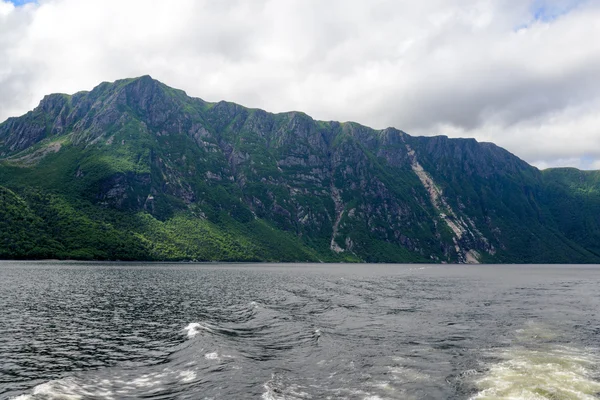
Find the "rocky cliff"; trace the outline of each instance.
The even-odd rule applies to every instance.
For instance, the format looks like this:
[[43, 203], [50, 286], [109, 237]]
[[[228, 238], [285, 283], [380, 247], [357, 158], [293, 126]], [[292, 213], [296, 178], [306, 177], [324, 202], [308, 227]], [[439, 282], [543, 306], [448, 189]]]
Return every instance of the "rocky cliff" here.
[[[394, 128], [375, 130], [352, 122], [316, 121], [301, 112], [274, 114], [226, 102], [211, 103], [196, 99], [146, 76], [101, 84], [89, 92], [47, 95], [33, 111], [0, 124], [0, 185], [4, 187], [5, 216], [5, 230], [0, 235], [0, 256], [124, 259], [279, 260], [405, 262], [598, 262], [598, 249], [588, 232], [576, 232], [564, 223], [554, 193], [562, 193], [561, 203], [568, 207], [574, 189], [569, 182], [541, 172], [494, 144], [442, 137], [414, 137]], [[32, 238], [14, 229], [19, 214], [38, 218], [28, 231]], [[580, 200], [595, 210], [598, 185]], [[599, 225], [597, 216], [578, 213], [576, 217]]]

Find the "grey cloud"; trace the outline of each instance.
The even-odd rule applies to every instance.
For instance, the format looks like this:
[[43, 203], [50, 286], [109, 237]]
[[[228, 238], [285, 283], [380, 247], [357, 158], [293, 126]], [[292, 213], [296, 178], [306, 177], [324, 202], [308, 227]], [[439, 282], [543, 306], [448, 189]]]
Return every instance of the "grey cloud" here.
[[[394, 116], [386, 122], [393, 125], [401, 124], [409, 128], [421, 129], [441, 123], [447, 123], [469, 130], [474, 130], [490, 121], [499, 122], [508, 127], [521, 121], [549, 114], [573, 104], [578, 104], [600, 96], [600, 81], [597, 77], [600, 70], [600, 59], [562, 76], [552, 79], [532, 74], [523, 74], [520, 70], [507, 68], [488, 72], [485, 76], [477, 77], [468, 74], [457, 75], [442, 82], [436, 82], [407, 94], [400, 91], [395, 94], [390, 94], [385, 97], [396, 97], [401, 100], [396, 103], [391, 103], [386, 99], [381, 99], [383, 110], [378, 117], [385, 120], [386, 116]], [[427, 82], [427, 77], [423, 77], [423, 81]]]
[[[465, 2], [461, 0], [375, 0], [367, 2], [355, 0], [254, 0], [150, 2], [139, 0], [43, 0], [36, 6], [15, 9], [0, 1], [0, 119], [27, 111], [47, 92], [71, 92], [92, 87], [101, 81], [147, 74], [209, 101], [224, 99], [273, 111], [302, 110], [320, 119], [353, 120], [376, 127], [395, 126], [410, 133], [473, 137], [495, 142], [540, 167], [568, 162], [588, 168], [599, 165], [600, 147], [596, 116], [600, 98], [600, 46], [591, 38], [600, 37], [600, 3], [591, 1], [553, 0]], [[541, 6], [566, 13], [547, 21], [536, 20], [532, 12]], [[578, 144], [571, 138], [578, 131]]]

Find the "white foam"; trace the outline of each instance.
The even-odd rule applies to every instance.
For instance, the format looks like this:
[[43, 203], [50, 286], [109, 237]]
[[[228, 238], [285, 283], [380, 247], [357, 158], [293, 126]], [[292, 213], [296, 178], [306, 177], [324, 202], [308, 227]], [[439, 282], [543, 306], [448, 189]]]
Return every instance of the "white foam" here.
[[261, 397], [264, 400], [285, 400], [285, 397], [281, 396], [278, 395], [276, 391], [273, 387], [274, 384], [273, 379], [276, 377], [273, 375], [271, 380], [267, 381], [263, 386], [265, 390]]
[[213, 360], [219, 359], [219, 356], [217, 352], [213, 352], [209, 353], [206, 353], [204, 356], [206, 359]]
[[291, 400], [312, 399], [313, 397], [309, 394], [303, 391], [299, 386], [294, 384], [288, 385], [284, 385], [280, 377], [273, 373], [271, 380], [267, 381], [263, 386], [266, 391], [262, 394], [261, 398], [264, 400]]
[[395, 381], [401, 383], [415, 382], [426, 381], [430, 378], [427, 374], [417, 371], [413, 369], [400, 366], [395, 366], [393, 367], [389, 367], [389, 370], [394, 380]]
[[198, 323], [190, 323], [182, 330], [187, 334], [188, 338], [192, 338], [196, 336], [197, 334], [203, 330], [205, 331], [212, 332], [213, 330], [210, 325], [206, 324]]
[[193, 371], [185, 370], [187, 371], [181, 371], [179, 374], [179, 375], [181, 382], [186, 383], [191, 382], [195, 380], [197, 376], [195, 372]]
[[373, 387], [378, 388], [383, 390], [392, 391], [395, 389], [391, 386], [389, 381], [375, 381], [371, 383], [372, 388]]
[[114, 400], [124, 397], [130, 397], [137, 394], [154, 393], [162, 391], [167, 383], [180, 382], [184, 383], [194, 381], [196, 377], [196, 372], [189, 370], [180, 371], [167, 368], [160, 371], [134, 376], [129, 376], [114, 375], [109, 378], [98, 378], [93, 376], [81, 377], [71, 377], [49, 381], [34, 387], [29, 394], [22, 395], [12, 398], [12, 400], [35, 400], [39, 399], [50, 400], [82, 400], [90, 398], [99, 398], [109, 400]]
[[115, 399], [114, 398], [111, 391], [86, 385], [82, 385], [78, 383], [73, 379], [69, 378], [65, 378], [44, 383], [34, 387], [31, 394], [14, 397], [13, 400], [32, 400], [40, 398], [47, 400], [80, 400], [91, 397], [97, 397], [109, 400]]
[[153, 387], [161, 384], [161, 381], [156, 378], [160, 378], [163, 376], [159, 376], [146, 374], [134, 379], [128, 383], [131, 385], [141, 388]]
[[596, 400], [600, 389], [600, 383], [594, 377], [594, 369], [600, 360], [594, 353], [568, 346], [547, 346], [543, 349], [512, 348], [496, 355], [504, 360], [492, 366], [485, 376], [475, 381], [476, 385], [481, 391], [471, 399], [540, 399], [569, 399]]

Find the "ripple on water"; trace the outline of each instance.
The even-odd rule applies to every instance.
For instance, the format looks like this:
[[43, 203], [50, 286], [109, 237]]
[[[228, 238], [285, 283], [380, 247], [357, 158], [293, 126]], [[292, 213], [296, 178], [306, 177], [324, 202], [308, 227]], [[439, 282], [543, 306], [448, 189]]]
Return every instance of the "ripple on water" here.
[[587, 278], [572, 282], [572, 268], [539, 271], [522, 268], [527, 274], [506, 274], [506, 268], [440, 266], [421, 272], [413, 266], [359, 267], [319, 266], [310, 271], [300, 267], [266, 266], [91, 265], [22, 266], [4, 267], [0, 265], [0, 400], [175, 399], [370, 399], [599, 399], [600, 385], [598, 335], [600, 268], [578, 272]]

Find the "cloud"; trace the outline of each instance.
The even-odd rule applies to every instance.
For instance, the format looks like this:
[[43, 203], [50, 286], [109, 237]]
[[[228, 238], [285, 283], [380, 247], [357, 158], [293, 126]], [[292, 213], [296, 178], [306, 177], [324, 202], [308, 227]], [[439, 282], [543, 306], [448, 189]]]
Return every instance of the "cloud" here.
[[100, 82], [147, 74], [198, 97], [211, 101], [224, 99], [273, 111], [301, 110], [321, 120], [353, 120], [378, 128], [394, 126], [412, 134], [462, 136], [496, 143], [537, 166], [570, 165], [591, 169], [600, 165], [600, 78], [600, 44], [595, 38], [600, 37], [600, 3], [590, 0], [534, 0], [530, 1], [486, 0], [465, 3], [461, 0], [374, 0], [367, 2], [355, 0], [220, 0], [180, 0], [169, 2], [148, 0], [45, 0], [19, 6], [0, 0], [0, 120], [30, 110], [46, 93], [88, 90]]

